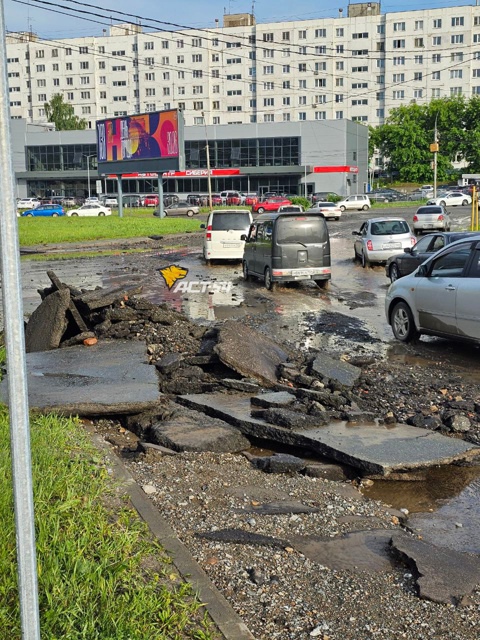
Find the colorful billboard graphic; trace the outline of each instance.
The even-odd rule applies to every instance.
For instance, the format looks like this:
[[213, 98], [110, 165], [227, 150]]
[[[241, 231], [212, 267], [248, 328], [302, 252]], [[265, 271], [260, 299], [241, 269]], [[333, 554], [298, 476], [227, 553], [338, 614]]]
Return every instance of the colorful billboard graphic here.
[[163, 158], [179, 158], [179, 133], [178, 114], [177, 110], [164, 111], [119, 117], [96, 122], [97, 138], [98, 163], [103, 163], [136, 160], [147, 160]]

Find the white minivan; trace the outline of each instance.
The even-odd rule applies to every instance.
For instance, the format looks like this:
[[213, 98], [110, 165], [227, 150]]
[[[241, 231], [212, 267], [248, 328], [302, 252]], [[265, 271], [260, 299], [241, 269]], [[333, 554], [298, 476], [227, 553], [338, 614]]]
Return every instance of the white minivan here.
[[364, 194], [358, 194], [354, 195], [351, 195], [338, 202], [337, 205], [343, 213], [346, 210], [369, 210], [371, 207], [371, 203], [368, 195]]
[[245, 243], [240, 236], [248, 234], [249, 229], [252, 222], [252, 215], [249, 210], [219, 209], [211, 212], [208, 217], [207, 224], [201, 226], [205, 231], [203, 250], [203, 254], [207, 264], [214, 259], [220, 259], [242, 261]]

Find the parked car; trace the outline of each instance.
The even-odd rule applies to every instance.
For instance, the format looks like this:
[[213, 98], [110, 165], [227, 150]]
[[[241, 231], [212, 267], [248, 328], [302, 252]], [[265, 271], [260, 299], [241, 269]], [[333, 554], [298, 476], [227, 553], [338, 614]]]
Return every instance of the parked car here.
[[95, 196], [90, 196], [86, 198], [85, 199], [85, 203], [100, 203], [100, 201], [99, 197]]
[[304, 208], [300, 205], [291, 204], [289, 205], [282, 205], [278, 208], [278, 212], [298, 213], [302, 213], [304, 212]]
[[242, 204], [247, 206], [251, 206], [258, 202], [259, 198], [258, 194], [256, 193], [242, 193], [243, 200], [244, 200]]
[[[190, 204], [188, 201], [179, 201], [164, 208], [165, 215], [168, 216], [187, 215], [188, 217], [192, 217], [200, 213], [200, 206]], [[159, 217], [160, 215], [160, 210], [156, 209], [153, 213], [154, 216]]]
[[430, 197], [433, 195], [434, 187], [433, 185], [424, 185], [420, 187], [420, 191], [424, 194], [424, 197]]
[[478, 232], [437, 232], [423, 237], [412, 247], [405, 248], [403, 253], [396, 254], [388, 259], [385, 267], [386, 275], [393, 282], [402, 277], [411, 273], [429, 257], [447, 245], [458, 240], [471, 236], [478, 235]]
[[407, 195], [406, 199], [409, 201], [414, 201], [425, 200], [427, 196], [420, 190], [414, 190]]
[[142, 200], [140, 196], [138, 195], [126, 195], [122, 197], [123, 205], [123, 206], [129, 208], [138, 208], [143, 205], [142, 204]]
[[65, 210], [61, 205], [49, 204], [44, 205], [40, 205], [32, 209], [28, 209], [22, 212], [21, 215], [23, 217], [54, 217], [65, 216]]
[[76, 201], [75, 198], [67, 196], [63, 198], [63, 202], [62, 203], [64, 207], [69, 207], [69, 206], [73, 207], [76, 205]]
[[317, 202], [314, 206], [307, 210], [308, 213], [320, 213], [327, 219], [339, 220], [342, 214], [342, 210], [338, 206], [338, 204], [331, 202]]
[[244, 236], [245, 244], [243, 259], [243, 275], [247, 281], [252, 276], [263, 279], [266, 288], [272, 290], [277, 282], [314, 281], [320, 288], [326, 288], [331, 277], [331, 261], [329, 233], [324, 217], [318, 213], [305, 213], [299, 216], [298, 213], [274, 212], [258, 216], [251, 225], [248, 236]]
[[391, 202], [403, 200], [405, 199], [405, 195], [397, 191], [390, 189], [377, 189], [369, 192], [368, 195], [371, 201], [382, 202]]
[[223, 191], [219, 194], [222, 200], [222, 204], [232, 206], [237, 206], [242, 204], [243, 199], [239, 191], [228, 190], [227, 191]]
[[445, 207], [440, 205], [430, 205], [426, 205], [418, 208], [413, 217], [413, 229], [415, 234], [418, 234], [424, 231], [441, 230], [446, 231], [450, 231], [451, 225], [450, 215]]
[[275, 196], [277, 197], [272, 197], [265, 200], [262, 200], [256, 203], [252, 207], [252, 213], [257, 213], [261, 214], [267, 211], [273, 212], [278, 211], [278, 208], [283, 205], [292, 205], [291, 201], [280, 196]]
[[342, 212], [346, 210], [367, 210], [371, 208], [371, 203], [368, 195], [364, 194], [358, 194], [356, 195], [352, 195], [345, 198], [337, 203]]
[[386, 262], [388, 258], [396, 254], [403, 249], [411, 247], [415, 245], [416, 239], [407, 222], [402, 218], [374, 218], [366, 221], [362, 224], [359, 231], [353, 231], [352, 235], [356, 236], [354, 242], [354, 258], [360, 260], [364, 269], [370, 263]]
[[146, 196], [145, 196], [143, 201], [142, 206], [147, 207], [157, 207], [159, 204], [159, 196], [157, 195], [148, 195]]
[[97, 216], [102, 217], [111, 215], [111, 209], [98, 203], [92, 202], [86, 202], [85, 204], [78, 208], [70, 210], [67, 213], [68, 216], [72, 217], [76, 217], [80, 216], [83, 217], [90, 216], [88, 217]]
[[480, 342], [480, 235], [459, 240], [447, 246], [429, 258], [411, 274], [397, 280], [390, 285], [385, 300], [385, 309], [386, 317], [397, 339], [408, 343], [423, 334]]
[[428, 205], [456, 206], [466, 206], [472, 202], [471, 196], [460, 191], [453, 192], [449, 192], [442, 196], [436, 198], [432, 198], [427, 201]]
[[314, 205], [320, 202], [329, 202], [333, 201], [337, 202], [343, 198], [334, 192], [330, 192], [326, 191], [327, 192], [317, 192], [312, 194], [311, 200]]
[[21, 210], [22, 209], [32, 209], [37, 207], [41, 204], [39, 199], [37, 198], [25, 198], [17, 201], [17, 209]]
[[205, 229], [203, 248], [203, 254], [207, 264], [213, 259], [224, 259], [240, 261], [243, 257], [244, 247], [245, 243], [244, 238], [248, 231], [252, 222], [252, 216], [250, 210], [235, 210], [231, 209], [223, 210], [219, 209], [211, 212], [208, 217], [206, 225], [201, 225], [201, 228]]
[[218, 206], [222, 205], [222, 199], [219, 193], [214, 193], [216, 194], [212, 194], [212, 206]]
[[103, 202], [103, 205], [106, 207], [113, 207], [117, 208], [118, 206], [118, 201], [117, 197], [106, 197]]

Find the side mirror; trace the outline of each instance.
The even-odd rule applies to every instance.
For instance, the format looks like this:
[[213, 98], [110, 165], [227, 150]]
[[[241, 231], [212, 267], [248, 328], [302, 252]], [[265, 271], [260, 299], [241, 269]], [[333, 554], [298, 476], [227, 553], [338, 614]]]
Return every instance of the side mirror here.
[[352, 231], [352, 235], [358, 236], [361, 235], [359, 231]]
[[247, 241], [247, 236], [246, 234], [242, 234], [240, 238], [243, 241]]
[[412, 252], [413, 247], [406, 247], [408, 248], [404, 248], [404, 253], [411, 254]]
[[420, 265], [415, 275], [415, 277], [424, 277], [428, 275], [428, 268], [426, 265], [422, 264], [423, 265]]
[[206, 227], [206, 225], [205, 224], [201, 224], [200, 227], [200, 229], [205, 229]]

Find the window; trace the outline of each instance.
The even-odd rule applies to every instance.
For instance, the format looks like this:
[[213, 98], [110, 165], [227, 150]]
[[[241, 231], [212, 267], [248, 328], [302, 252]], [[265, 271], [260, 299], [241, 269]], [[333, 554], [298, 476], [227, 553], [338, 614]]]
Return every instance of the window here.
[[298, 103], [301, 107], [302, 106], [307, 104], [307, 97], [305, 96], [299, 96], [298, 99]]
[[415, 89], [414, 92], [414, 97], [415, 99], [419, 99], [423, 98], [423, 90], [421, 89]]
[[[89, 50], [88, 47], [84, 46], [80, 46], [79, 49], [79, 53], [82, 54], [88, 54]], [[125, 53], [124, 51], [123, 56]]]
[[414, 41], [414, 47], [419, 48], [423, 48], [424, 46], [424, 39], [422, 38], [415, 38]]
[[105, 99], [107, 98], [107, 94], [106, 91], [100, 91], [99, 94], [100, 99]]
[[368, 105], [368, 99], [353, 99], [352, 102], [352, 106]]
[[300, 63], [299, 66], [299, 72], [306, 72], [307, 70], [307, 64], [305, 63]]
[[393, 91], [393, 99], [396, 100], [404, 99], [405, 97], [405, 91], [403, 90], [397, 90]]
[[274, 56], [274, 50], [272, 49], [264, 49], [263, 52], [263, 57], [266, 58], [273, 58]]
[[381, 91], [376, 93], [376, 98], [379, 102], [380, 101], [385, 99], [385, 92], [383, 91]]
[[352, 56], [368, 56], [368, 49], [362, 49], [360, 50], [352, 50]]
[[395, 22], [397, 23], [393, 23], [393, 30], [396, 31], [405, 31], [405, 22]]
[[203, 110], [203, 101], [194, 101], [193, 106], [195, 111], [196, 110]]
[[283, 81], [282, 84], [282, 88], [285, 89], [289, 89], [291, 88], [290, 83], [291, 85], [290, 81]]
[[300, 39], [306, 39], [307, 37], [307, 31], [305, 30], [300, 30], [298, 33], [299, 40]]
[[423, 64], [423, 55], [416, 55], [414, 58], [414, 63], [417, 64]]
[[336, 61], [336, 62], [335, 66], [337, 71], [343, 71], [344, 69], [344, 62], [342, 61]]
[[184, 48], [184, 41], [183, 39], [179, 39], [178, 41], [177, 39], [177, 48]]
[[234, 89], [236, 90], [228, 90], [227, 92], [227, 96], [243, 95], [242, 94], [242, 90], [238, 89]]
[[405, 48], [405, 40], [403, 39], [396, 39], [394, 40], [393, 41], [393, 48], [396, 49]]
[[89, 62], [87, 61], [81, 61], [80, 64], [80, 68], [81, 70], [85, 70], [89, 68]]
[[193, 78], [202, 78], [203, 76], [203, 71], [201, 70], [193, 70], [192, 75]]
[[73, 78], [71, 77], [67, 77], [66, 80], [66, 84], [69, 85], [73, 85]]
[[301, 121], [305, 121], [306, 119], [306, 112], [299, 112], [298, 115], [298, 120]]
[[[324, 55], [327, 53], [327, 49], [326, 45], [322, 45], [320, 46], [315, 46], [315, 55]], [[343, 45], [339, 45], [338, 47], [337, 45], [337, 53], [343, 53], [342, 49]], [[303, 47], [299, 48], [303, 50]]]
[[213, 101], [212, 104], [212, 109], [215, 110], [219, 110], [220, 108], [220, 101]]
[[201, 47], [202, 45], [202, 39], [200, 38], [192, 38], [192, 47]]
[[87, 85], [85, 84], [90, 84], [90, 77], [88, 76], [81, 76], [80, 79], [80, 84]]
[[[344, 52], [344, 45], [336, 45], [336, 53], [339, 54], [343, 54]], [[326, 53], [326, 50], [325, 52], [322, 53]]]
[[36, 58], [44, 58], [44, 50], [37, 50], [36, 53]]
[[385, 60], [383, 59], [377, 59], [376, 62], [376, 67], [379, 68], [384, 68], [385, 66]]
[[58, 63], [54, 63], [53, 65], [52, 63], [52, 70], [55, 71], [59, 71], [59, 65]]
[[451, 25], [452, 27], [459, 26], [464, 26], [464, 17], [452, 17], [451, 21]]
[[117, 102], [118, 101], [127, 101], [127, 96], [114, 96], [113, 99], [113, 101]]
[[264, 106], [274, 106], [274, 99], [273, 97], [271, 98], [264, 98], [263, 105]]
[[454, 62], [456, 61], [459, 62], [463, 61], [463, 52], [453, 52], [451, 55], [451, 61]]
[[194, 125], [203, 125], [204, 123], [204, 119], [201, 115], [200, 117], [194, 117]]
[[462, 34], [451, 35], [451, 44], [463, 44], [464, 42], [464, 35]]
[[52, 49], [51, 53], [51, 57], [56, 57], [54, 58], [58, 57], [58, 50], [59, 49], [55, 48], [53, 49]]
[[344, 79], [342, 78], [336, 78], [335, 84], [337, 87], [345, 85], [344, 84]]
[[227, 111], [230, 112], [237, 112], [242, 111], [242, 107], [239, 105], [234, 105], [230, 106], [227, 106]]
[[106, 84], [106, 76], [100, 76], [99, 79], [99, 84]]
[[385, 50], [385, 44], [382, 40], [382, 42], [377, 42], [376, 45], [376, 50], [379, 52], [384, 52]]
[[226, 63], [229, 64], [237, 64], [241, 63], [241, 58], [227, 58]]
[[290, 113], [283, 113], [283, 119], [284, 123], [286, 121], [290, 121], [291, 117], [290, 118]]
[[90, 99], [90, 91], [82, 91], [81, 94], [81, 99]]
[[377, 26], [377, 34], [384, 35], [385, 33], [385, 26], [384, 24], [380, 24], [378, 25]]
[[473, 77], [476, 78], [480, 78], [480, 68], [476, 68], [478, 69], [473, 69]]
[[272, 33], [264, 33], [263, 36], [263, 41], [266, 42], [273, 42], [274, 38], [274, 34]]
[[335, 114], [335, 118], [338, 119], [343, 119], [343, 111], [336, 111]]
[[417, 30], [421, 30], [424, 28], [424, 24], [423, 20], [418, 20], [414, 22], [416, 23], [415, 24], [414, 29]]
[[405, 57], [403, 56], [398, 56], [400, 57], [395, 57], [393, 58], [393, 62], [394, 66], [401, 66], [405, 65]]
[[272, 82], [264, 82], [263, 85], [263, 89], [266, 90], [273, 90], [274, 88], [274, 83]]
[[[368, 116], [364, 115], [362, 116], [354, 116], [352, 117], [352, 121], [357, 122], [367, 122], [368, 120]], [[353, 178], [353, 182], [355, 182], [355, 180], [356, 176], [354, 174]]]
[[145, 95], [148, 97], [156, 96], [155, 95], [155, 88], [147, 88], [146, 91]]
[[9, 87], [9, 92], [20, 92], [21, 88], [19, 87]]
[[120, 50], [116, 51], [112, 51], [112, 56], [125, 56], [126, 53], [125, 50]]
[[456, 78], [461, 78], [463, 77], [463, 73], [462, 69], [453, 69], [451, 70], [450, 71], [450, 77], [451, 79]]
[[[167, 40], [162, 40], [162, 49], [168, 49], [169, 47], [169, 41]], [[153, 41], [152, 44], [153, 46]]]
[[39, 94], [38, 97], [38, 101], [41, 102], [46, 102], [46, 98], [47, 100], [46, 94]]
[[290, 73], [290, 65], [283, 65], [282, 70], [283, 73]]
[[38, 73], [45, 72], [45, 65], [36, 65], [36, 70]]
[[343, 94], [335, 94], [335, 102], [337, 103], [339, 103], [343, 102], [344, 97]]
[[298, 83], [298, 88], [301, 89], [306, 89], [307, 87], [306, 85], [307, 81], [305, 80], [299, 80]]
[[478, 44], [479, 42], [480, 44], [480, 34], [474, 34], [473, 37], [473, 42]]
[[146, 103], [146, 104], [145, 108], [147, 112], [151, 112], [156, 111], [156, 103]]
[[440, 80], [440, 71], [435, 71], [433, 72], [432, 73], [432, 80]]
[[353, 73], [357, 73], [368, 72], [368, 66], [360, 66], [358, 67], [352, 67], [352, 71]]
[[434, 19], [433, 22], [433, 28], [442, 28], [442, 19]]
[[274, 114], [264, 114], [264, 122], [274, 122]]
[[37, 87], [46, 87], [46, 80], [44, 79], [38, 79], [37, 82]]
[[450, 95], [453, 96], [458, 95], [462, 95], [462, 87], [451, 87], [450, 90]]
[[352, 83], [352, 89], [367, 89], [368, 87], [368, 83], [366, 82], [362, 82], [360, 83]]
[[[104, 61], [99, 61], [99, 65], [98, 68], [101, 69], [106, 69], [106, 62]], [[71, 63], [67, 63], [67, 66], [68, 68], [68, 64], [72, 64]]]
[[433, 54], [432, 57], [432, 63], [440, 63], [441, 61], [441, 54]]
[[319, 78], [315, 79], [315, 86], [316, 88], [323, 87], [321, 88], [326, 87], [326, 79], [322, 78], [318, 79]]
[[227, 75], [227, 80], [240, 80], [241, 78], [241, 74], [234, 74], [230, 75]]
[[325, 120], [326, 118], [326, 112], [324, 111], [317, 111], [315, 114], [315, 119], [318, 120]]
[[65, 50], [65, 55], [72, 55], [72, 49], [68, 47]]
[[441, 44], [441, 40], [442, 40], [441, 36], [434, 36], [432, 40], [432, 44], [435, 46], [440, 46]]
[[405, 75], [404, 73], [401, 73], [397, 74], [393, 74], [393, 82], [395, 83], [404, 82], [405, 80]]
[[82, 106], [81, 111], [82, 111], [82, 115], [86, 115], [91, 114], [91, 107], [89, 106]]
[[219, 124], [220, 124], [220, 117], [218, 116], [214, 116], [212, 121], [214, 125]]
[[475, 16], [474, 19], [474, 26], [479, 26], [480, 24], [480, 16]]
[[273, 74], [274, 72], [274, 67], [272, 66], [264, 66], [263, 69], [263, 73], [266, 74]]
[[440, 96], [440, 89], [438, 88], [433, 88], [431, 94], [432, 98], [439, 98]]
[[283, 48], [282, 51], [282, 57], [290, 57], [290, 48]]
[[339, 37], [343, 37], [344, 35], [344, 28], [336, 28], [336, 36]]
[[326, 36], [326, 29], [315, 29], [315, 37], [318, 38], [325, 38]]

